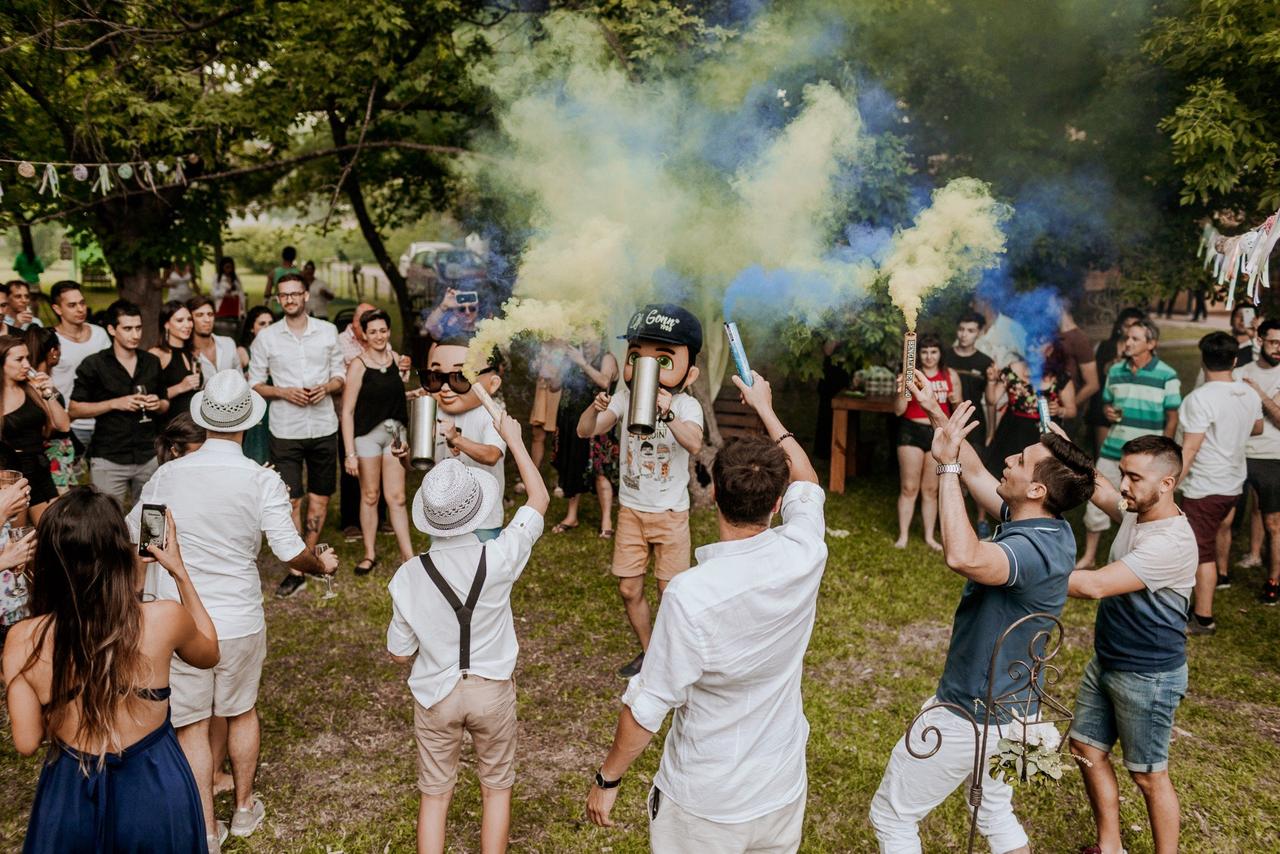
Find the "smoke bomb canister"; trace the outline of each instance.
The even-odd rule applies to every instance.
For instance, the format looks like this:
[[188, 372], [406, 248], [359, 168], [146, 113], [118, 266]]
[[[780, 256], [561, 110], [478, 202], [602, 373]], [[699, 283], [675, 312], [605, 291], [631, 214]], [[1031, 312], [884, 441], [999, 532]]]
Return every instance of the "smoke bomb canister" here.
[[630, 401], [628, 415], [628, 431], [634, 435], [647, 436], [655, 432], [657, 421], [657, 398], [660, 368], [656, 358], [647, 356], [638, 356], [632, 367], [632, 378], [630, 386]]
[[472, 383], [472, 388], [475, 392], [481, 404], [489, 414], [495, 421], [500, 419], [502, 410], [479, 381]]
[[731, 355], [734, 361], [738, 375], [747, 386], [753, 386], [752, 374], [736, 323], [732, 322], [725, 322], [724, 327], [730, 350]]
[[910, 389], [914, 382], [914, 378], [917, 350], [917, 336], [915, 332], [907, 332], [904, 339], [903, 352], [903, 372], [904, 384], [903, 391], [904, 397], [911, 398], [911, 393]]
[[437, 404], [435, 398], [428, 394], [412, 399], [410, 409], [409, 440], [410, 465], [415, 469], [424, 470], [431, 468], [434, 463], [436, 439]]
[[1050, 432], [1050, 425], [1052, 422], [1048, 400], [1044, 395], [1038, 394], [1036, 396], [1039, 419], [1039, 425], [1041, 433], [1045, 433]]

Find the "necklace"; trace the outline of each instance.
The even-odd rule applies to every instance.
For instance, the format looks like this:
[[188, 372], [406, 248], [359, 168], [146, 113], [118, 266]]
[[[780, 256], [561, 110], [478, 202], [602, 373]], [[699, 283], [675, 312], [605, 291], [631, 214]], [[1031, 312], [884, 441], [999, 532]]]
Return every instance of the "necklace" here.
[[[370, 367], [376, 368], [381, 373], [385, 374], [387, 370], [391, 367], [393, 360], [392, 356], [386, 350], [382, 351], [385, 355], [386, 363], [381, 365], [376, 364]], [[371, 355], [377, 352], [371, 349], [366, 351]], [[379, 361], [376, 358], [375, 361]]]

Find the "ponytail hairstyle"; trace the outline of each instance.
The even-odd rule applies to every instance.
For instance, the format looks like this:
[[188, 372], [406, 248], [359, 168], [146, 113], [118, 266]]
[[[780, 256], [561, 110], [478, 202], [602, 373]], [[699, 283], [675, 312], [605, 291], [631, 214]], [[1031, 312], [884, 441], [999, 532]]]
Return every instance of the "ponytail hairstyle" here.
[[50, 761], [65, 744], [57, 735], [70, 716], [78, 719], [74, 739], [81, 754], [82, 772], [87, 773], [83, 757], [96, 754], [99, 769], [105, 764], [105, 753], [121, 750], [115, 731], [116, 718], [137, 700], [136, 690], [150, 678], [148, 663], [140, 648], [142, 621], [136, 554], [118, 501], [90, 486], [73, 488], [49, 507], [37, 524], [31, 604], [33, 616], [41, 618], [32, 654], [22, 671], [32, 668], [52, 632], [51, 701], [43, 708], [44, 730], [50, 740]]
[[154, 443], [158, 463], [163, 464], [186, 455], [195, 450], [207, 440], [207, 430], [195, 423], [189, 412], [181, 412], [173, 417], [160, 431]]

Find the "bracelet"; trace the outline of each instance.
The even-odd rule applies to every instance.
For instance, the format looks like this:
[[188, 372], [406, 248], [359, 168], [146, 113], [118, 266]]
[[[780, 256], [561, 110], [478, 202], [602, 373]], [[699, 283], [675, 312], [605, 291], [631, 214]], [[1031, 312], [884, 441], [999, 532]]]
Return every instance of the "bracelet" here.
[[780, 445], [784, 441], [789, 438], [795, 439], [795, 434], [792, 432], [787, 432], [775, 440], [775, 445]]
[[358, 455], [354, 452], [352, 452], [345, 455], [345, 459], [358, 458]]

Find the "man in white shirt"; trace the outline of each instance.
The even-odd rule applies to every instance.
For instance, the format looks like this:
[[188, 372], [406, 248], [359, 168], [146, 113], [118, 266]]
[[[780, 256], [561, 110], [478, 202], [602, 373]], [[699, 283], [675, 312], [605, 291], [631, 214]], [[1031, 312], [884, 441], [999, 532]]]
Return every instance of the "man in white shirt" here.
[[[1179, 407], [1178, 420], [1183, 429], [1182, 506], [1197, 540], [1199, 565], [1195, 591], [1194, 614], [1187, 628], [1188, 634], [1209, 635], [1216, 630], [1212, 607], [1215, 586], [1228, 583], [1227, 564], [1230, 541], [1230, 520], [1243, 489], [1246, 473], [1246, 444], [1250, 436], [1262, 434], [1262, 408], [1256, 393], [1232, 377], [1238, 348], [1235, 339], [1227, 333], [1217, 332], [1204, 336], [1199, 343], [1206, 383], [1188, 394]], [[1226, 530], [1219, 546], [1220, 527]]]
[[[623, 775], [648, 744], [670, 710], [676, 710], [649, 798], [650, 846], [656, 853], [696, 849], [706, 852], [795, 852], [800, 846], [807, 787], [805, 751], [809, 729], [801, 698], [803, 659], [815, 620], [817, 595], [827, 559], [823, 509], [825, 496], [806, 454], [773, 412], [770, 385], [756, 373], [751, 386], [732, 376], [744, 399], [759, 415], [769, 435], [732, 441], [719, 451], [713, 466], [720, 542], [698, 549], [698, 565], [669, 583], [642, 669], [629, 683], [613, 744], [598, 772], [586, 803], [588, 816], [596, 825], [611, 826], [610, 815]], [[783, 525], [770, 529], [774, 514], [781, 510]]]
[[975, 343], [976, 349], [992, 358], [997, 369], [1002, 369], [1010, 364], [1017, 355], [1026, 353], [1026, 331], [1017, 321], [999, 311], [986, 299], [976, 296], [972, 302], [972, 308], [983, 316], [986, 322], [984, 330]]
[[[1237, 369], [1232, 375], [1250, 387], [1259, 398], [1263, 410], [1264, 422], [1262, 434], [1250, 437], [1246, 446], [1246, 480], [1257, 496], [1257, 509], [1270, 540], [1268, 577], [1261, 592], [1261, 601], [1267, 605], [1276, 605], [1280, 600], [1280, 321], [1268, 320], [1259, 325], [1257, 337], [1260, 349], [1257, 360]], [[1254, 566], [1262, 562], [1263, 535], [1256, 530], [1252, 537], [1250, 556]]]
[[413, 524], [433, 538], [429, 553], [402, 564], [388, 586], [394, 611], [387, 635], [387, 650], [396, 662], [413, 665], [408, 681], [414, 700], [414, 729], [417, 746], [419, 802], [418, 854], [439, 854], [444, 851], [447, 812], [456, 781], [459, 755], [465, 730], [474, 744], [483, 802], [480, 850], [489, 854], [507, 850], [516, 745], [516, 695], [512, 675], [519, 652], [509, 598], [542, 531], [550, 496], [521, 439], [519, 422], [504, 413], [499, 424], [490, 422], [510, 448], [529, 499], [497, 537], [485, 543], [476, 534], [493, 507], [501, 511], [502, 490], [486, 470], [446, 456], [425, 477], [412, 505]]
[[[307, 316], [306, 306], [309, 294], [305, 283], [298, 274], [286, 273], [276, 281], [276, 293], [286, 316], [259, 333], [252, 342], [248, 380], [255, 390], [270, 402], [270, 460], [287, 485], [293, 508], [293, 518], [309, 547], [315, 548], [331, 497], [337, 486], [339, 421], [332, 397], [344, 387], [345, 370], [334, 324]], [[305, 576], [291, 570], [276, 590], [277, 597], [293, 596], [305, 586]], [[305, 492], [307, 499], [305, 527], [302, 521], [302, 499]], [[304, 465], [306, 470], [305, 489], [303, 479]]]
[[[87, 322], [88, 308], [79, 283], [68, 280], [55, 283], [50, 292], [50, 303], [60, 322], [54, 327], [61, 347], [61, 358], [51, 371], [51, 380], [65, 400], [70, 400], [77, 367], [87, 356], [111, 347], [111, 340], [104, 328]], [[83, 447], [88, 448], [96, 421], [92, 418], [80, 418], [72, 422], [71, 431]]]
[[1092, 503], [1121, 525], [1111, 549], [1110, 563], [1099, 569], [1074, 570], [1068, 579], [1070, 597], [1102, 600], [1097, 611], [1094, 634], [1095, 657], [1087, 666], [1079, 689], [1070, 732], [1072, 754], [1083, 759], [1080, 768], [1093, 810], [1097, 834], [1096, 844], [1082, 849], [1093, 854], [1122, 854], [1120, 800], [1110, 751], [1119, 740], [1124, 764], [1145, 799], [1157, 853], [1177, 851], [1180, 819], [1178, 799], [1168, 772], [1169, 749], [1175, 713], [1187, 689], [1186, 626], [1189, 603], [1197, 572], [1196, 541], [1190, 523], [1174, 501], [1174, 489], [1182, 468], [1181, 449], [1171, 438], [1149, 434], [1126, 442], [1122, 449], [1120, 491], [1103, 476], [1096, 477]]
[[[641, 652], [617, 670], [619, 677], [630, 678], [640, 671], [651, 634], [650, 610], [643, 586], [651, 551], [660, 600], [669, 581], [690, 567], [689, 499], [688, 490], [690, 456], [700, 452], [703, 436], [703, 415], [700, 403], [685, 391], [699, 376], [696, 360], [702, 345], [702, 328], [695, 314], [671, 303], [644, 306], [629, 319], [626, 336], [628, 347], [623, 366], [624, 385], [613, 397], [602, 391], [582, 414], [576, 429], [581, 439], [602, 435], [620, 424], [619, 506], [611, 570], [617, 579], [627, 618], [640, 644]], [[629, 421], [634, 365], [639, 358], [656, 358], [659, 368], [656, 408], [659, 416], [651, 432], [638, 436]]]
[[[211, 849], [217, 849], [219, 830], [213, 815], [213, 765], [208, 726], [211, 715], [228, 718], [227, 748], [232, 762], [236, 807], [229, 832], [248, 837], [261, 822], [265, 808], [252, 794], [260, 741], [256, 702], [266, 649], [265, 624], [257, 559], [264, 533], [274, 555], [301, 573], [332, 574], [338, 566], [333, 551], [318, 558], [303, 542], [294, 526], [287, 492], [278, 474], [244, 457], [241, 446], [245, 432], [262, 419], [267, 403], [251, 390], [238, 369], [217, 373], [191, 401], [191, 417], [209, 436], [200, 449], [160, 466], [143, 489], [141, 501], [128, 515], [132, 533], [138, 534], [142, 504], [163, 504], [172, 512], [184, 561], [218, 633], [221, 659], [211, 671], [192, 668], [174, 657], [170, 674], [172, 720], [200, 791]], [[165, 574], [155, 582], [157, 597], [177, 599], [177, 589]]]
[[231, 337], [215, 334], [216, 307], [213, 298], [203, 295], [196, 295], [186, 302], [192, 316], [192, 349], [199, 358], [201, 371], [204, 377], [210, 377], [221, 371], [240, 367], [236, 341]]

